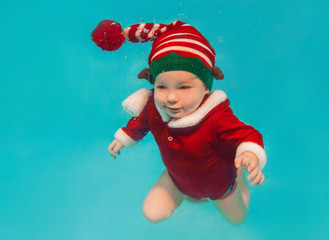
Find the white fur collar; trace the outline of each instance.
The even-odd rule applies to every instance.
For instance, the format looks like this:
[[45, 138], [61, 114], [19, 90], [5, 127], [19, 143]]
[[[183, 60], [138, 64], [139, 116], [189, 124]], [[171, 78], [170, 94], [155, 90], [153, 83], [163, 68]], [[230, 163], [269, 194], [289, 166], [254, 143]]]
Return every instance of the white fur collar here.
[[[215, 90], [210, 93], [208, 99], [196, 110], [192, 113], [181, 118], [177, 119], [173, 119], [158, 106], [155, 104], [158, 111], [164, 122], [168, 122], [168, 126], [171, 128], [184, 128], [194, 126], [198, 124], [214, 107], [223, 102], [227, 99], [225, 92], [219, 90]], [[139, 90], [128, 97], [123, 103], [124, 108], [130, 115], [134, 116], [138, 116], [144, 108], [147, 101], [149, 97], [152, 93], [151, 90], [145, 88]]]

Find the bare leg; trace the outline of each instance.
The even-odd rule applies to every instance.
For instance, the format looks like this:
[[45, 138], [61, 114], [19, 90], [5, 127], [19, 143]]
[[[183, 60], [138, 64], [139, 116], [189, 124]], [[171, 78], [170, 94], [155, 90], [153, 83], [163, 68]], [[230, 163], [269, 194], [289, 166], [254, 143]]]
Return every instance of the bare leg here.
[[250, 198], [250, 194], [249, 190], [248, 183], [245, 176], [244, 177], [244, 172], [242, 168], [240, 167], [237, 172], [237, 181], [240, 186], [241, 195], [245, 205], [247, 209], [248, 209]]
[[223, 215], [230, 223], [235, 224], [241, 224], [245, 219], [247, 215], [248, 211], [249, 198], [250, 196], [247, 182], [244, 176], [243, 170], [240, 167], [238, 170], [237, 183], [237, 187], [233, 194], [230, 195], [226, 198], [212, 201], [214, 205]]
[[165, 170], [149, 192], [144, 201], [142, 209], [145, 218], [154, 223], [159, 222], [168, 218], [172, 215], [175, 209], [181, 204], [184, 199], [185, 195], [180, 192], [176, 187], [168, 174], [167, 170]]

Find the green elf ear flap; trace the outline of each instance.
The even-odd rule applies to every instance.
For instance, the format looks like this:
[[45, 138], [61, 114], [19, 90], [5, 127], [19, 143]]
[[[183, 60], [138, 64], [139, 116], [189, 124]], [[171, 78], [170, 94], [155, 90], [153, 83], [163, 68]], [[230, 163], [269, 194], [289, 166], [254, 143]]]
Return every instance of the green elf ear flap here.
[[153, 82], [152, 76], [149, 68], [147, 68], [143, 69], [138, 75], [138, 78], [141, 79], [145, 79], [150, 83], [152, 84]]

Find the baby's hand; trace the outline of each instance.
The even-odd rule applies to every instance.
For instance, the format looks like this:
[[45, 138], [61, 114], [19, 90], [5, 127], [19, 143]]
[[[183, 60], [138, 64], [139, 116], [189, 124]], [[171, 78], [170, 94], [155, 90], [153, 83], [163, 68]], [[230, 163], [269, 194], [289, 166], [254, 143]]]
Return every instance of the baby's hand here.
[[111, 155], [115, 160], [116, 158], [116, 154], [120, 154], [120, 149], [122, 149], [124, 147], [122, 143], [116, 139], [114, 139], [110, 145], [109, 144], [108, 150]]
[[252, 185], [257, 184], [259, 184], [258, 185], [263, 183], [265, 178], [263, 174], [259, 168], [259, 163], [258, 159], [256, 155], [250, 152], [243, 152], [242, 154], [235, 159], [235, 165], [238, 169], [241, 165], [245, 165], [247, 167], [247, 171], [250, 173], [247, 178], [249, 181], [252, 180], [250, 184]]

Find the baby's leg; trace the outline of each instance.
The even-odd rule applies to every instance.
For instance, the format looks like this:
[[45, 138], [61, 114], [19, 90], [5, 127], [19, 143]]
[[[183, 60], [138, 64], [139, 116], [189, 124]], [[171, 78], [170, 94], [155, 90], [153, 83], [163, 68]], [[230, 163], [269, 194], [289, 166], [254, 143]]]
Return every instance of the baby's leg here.
[[240, 224], [244, 221], [246, 217], [248, 212], [249, 196], [249, 190], [247, 182], [244, 176], [243, 170], [240, 167], [238, 171], [237, 182], [237, 188], [232, 194], [225, 198], [212, 201], [216, 208], [221, 211], [223, 215], [230, 223], [235, 224]]
[[167, 170], [165, 170], [149, 192], [144, 201], [142, 210], [145, 217], [150, 221], [154, 223], [164, 220], [170, 217], [174, 211], [181, 203], [184, 199], [185, 195], [180, 192], [176, 187], [168, 174]]
[[245, 205], [247, 208], [248, 209], [250, 197], [249, 186], [248, 188], [248, 183], [244, 174], [242, 167], [240, 167], [237, 172], [237, 181], [240, 186], [241, 195]]

